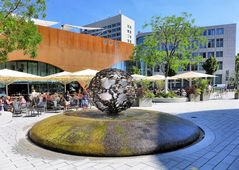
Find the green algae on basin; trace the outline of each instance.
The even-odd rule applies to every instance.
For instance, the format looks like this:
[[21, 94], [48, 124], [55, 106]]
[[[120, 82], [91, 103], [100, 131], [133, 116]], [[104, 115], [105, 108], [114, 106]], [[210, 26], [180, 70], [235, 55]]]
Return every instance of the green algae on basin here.
[[84, 111], [66, 112], [65, 113], [47, 118], [35, 124], [29, 132], [29, 137], [34, 143], [53, 150], [80, 155], [103, 156], [129, 156], [147, 154], [164, 152], [177, 149], [188, 145], [198, 140], [201, 132], [199, 127], [189, 121], [170, 114], [153, 111], [134, 109], [130, 109], [121, 113], [116, 117], [111, 117], [99, 111], [95, 110]]

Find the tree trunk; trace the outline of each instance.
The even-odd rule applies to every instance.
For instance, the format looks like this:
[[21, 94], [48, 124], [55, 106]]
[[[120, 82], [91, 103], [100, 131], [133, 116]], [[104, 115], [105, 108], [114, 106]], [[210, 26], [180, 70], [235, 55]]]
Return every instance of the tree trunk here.
[[165, 93], [168, 93], [168, 77], [165, 77]]

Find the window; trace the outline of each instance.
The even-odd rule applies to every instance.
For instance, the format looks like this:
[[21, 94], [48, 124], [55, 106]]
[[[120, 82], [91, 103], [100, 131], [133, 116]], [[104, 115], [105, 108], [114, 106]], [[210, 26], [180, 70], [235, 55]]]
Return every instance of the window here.
[[194, 57], [198, 56], [198, 53], [197, 52], [193, 52], [192, 55], [192, 57]]
[[223, 62], [222, 61], [218, 61], [218, 69], [221, 70], [223, 69]]
[[198, 69], [198, 65], [196, 64], [192, 64], [191, 67], [191, 71], [197, 71]]
[[214, 56], [214, 52], [208, 52], [208, 58], [211, 58], [209, 57]]
[[201, 52], [198, 54], [204, 58], [206, 58], [206, 52]]
[[207, 31], [205, 31], [207, 30], [203, 31], [203, 35], [206, 36], [207, 35]]
[[199, 66], [199, 71], [203, 71], [204, 70], [202, 66], [203, 64], [203, 62], [200, 62], [198, 68]]
[[200, 48], [206, 48], [207, 46], [207, 44], [205, 43], [200, 43]]
[[[38, 66], [38, 63], [36, 62], [28, 62], [28, 73], [36, 75], [38, 75], [38, 68], [37, 70]], [[54, 74], [54, 73], [53, 72], [53, 74]]]
[[223, 47], [223, 39], [221, 37], [220, 39], [216, 39], [216, 47]]
[[154, 72], [160, 72], [160, 65], [157, 64], [154, 68]]
[[216, 74], [215, 84], [222, 84], [222, 74]]
[[137, 38], [136, 42], [137, 40], [137, 45], [145, 43], [144, 42], [144, 37], [141, 37]]
[[215, 39], [209, 39], [208, 42], [208, 48], [214, 48], [215, 46]]
[[209, 29], [208, 32], [209, 37], [210, 35], [212, 35], [210, 36], [215, 35], [215, 29]]
[[216, 53], [216, 57], [223, 57], [223, 51], [217, 51]]
[[230, 80], [229, 79], [229, 70], [226, 70], [226, 81]]
[[47, 76], [47, 71], [46, 73], [47, 67], [48, 66], [44, 63], [38, 63], [38, 75], [43, 76]]
[[223, 35], [224, 33], [224, 28], [217, 28], [216, 31], [216, 35]]
[[14, 61], [6, 63], [6, 68], [12, 70], [16, 70], [16, 62], [12, 62]]

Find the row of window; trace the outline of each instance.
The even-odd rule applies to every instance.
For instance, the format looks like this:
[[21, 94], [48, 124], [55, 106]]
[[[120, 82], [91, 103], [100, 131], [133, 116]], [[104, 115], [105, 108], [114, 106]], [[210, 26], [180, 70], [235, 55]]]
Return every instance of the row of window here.
[[41, 76], [45, 76], [57, 73], [62, 71], [62, 70], [52, 65], [40, 62], [30, 61], [10, 61], [12, 62], [3, 63], [5, 64], [0, 64], [0, 69], [4, 69], [5, 68], [18, 71], [24, 72], [32, 74]]
[[[215, 48], [215, 39], [209, 39], [208, 42], [208, 48]], [[223, 47], [223, 38], [218, 38], [220, 39], [216, 39], [216, 47]]]
[[132, 33], [131, 30], [126, 30], [128, 31], [126, 32], [131, 34]]
[[132, 28], [131, 25], [127, 25], [127, 28], [131, 29]]
[[204, 36], [208, 36], [206, 35], [210, 36], [219, 35], [223, 35], [224, 33], [224, 28], [218, 28], [214, 29], [209, 29], [204, 31], [203, 34]]
[[121, 34], [119, 33], [115, 33], [117, 34], [106, 35], [101, 37], [108, 38], [117, 38], [115, 37], [120, 38], [121, 36]]
[[101, 32], [92, 33], [91, 35], [95, 36], [99, 36], [104, 35], [102, 36], [110, 34], [117, 32], [120, 34], [121, 28], [120, 27], [116, 29], [108, 30]]
[[[195, 64], [191, 65], [191, 71], [203, 71], [204, 70], [202, 66], [204, 64], [202, 63], [198, 63], [200, 64]], [[222, 61], [218, 61], [218, 70], [223, 70], [223, 62]], [[154, 71], [157, 72], [161, 72], [161, 66], [160, 65], [156, 65], [154, 68]], [[190, 66], [188, 65], [184, 70], [180, 69], [180, 71], [190, 71]]]
[[[213, 48], [217, 47], [219, 48], [224, 46], [224, 42], [223, 38], [219, 38], [215, 39], [208, 39], [208, 43], [207, 45], [205, 44], [201, 44], [200, 43], [199, 48]], [[144, 37], [139, 37], [137, 40], [137, 44], [143, 44], [144, 40]], [[161, 48], [163, 51], [165, 48], [165, 47], [162, 43]], [[170, 45], [169, 48], [170, 49], [171, 49]]]
[[216, 57], [223, 57], [223, 51], [217, 51], [215, 52], [202, 52], [196, 53], [196, 52], [191, 55], [194, 56], [198, 56], [198, 55], [203, 57], [204, 58], [208, 58], [212, 56], [215, 56], [216, 53]]

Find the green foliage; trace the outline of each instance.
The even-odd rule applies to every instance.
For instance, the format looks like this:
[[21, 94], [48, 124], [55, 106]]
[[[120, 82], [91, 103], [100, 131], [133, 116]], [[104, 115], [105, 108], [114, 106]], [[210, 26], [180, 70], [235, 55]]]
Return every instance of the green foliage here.
[[41, 41], [41, 37], [36, 27], [31, 19], [34, 18], [45, 17], [45, 8], [46, 10], [45, 0], [0, 0], [0, 32], [1, 36], [0, 43], [0, 62], [4, 62], [8, 59], [8, 54], [16, 50], [22, 50], [25, 55], [29, 55], [32, 57], [37, 57], [37, 46]]
[[192, 87], [187, 87], [186, 90], [187, 95], [193, 94], [196, 95], [200, 95], [202, 91], [201, 89], [196, 87], [197, 86], [190, 86]]
[[156, 82], [155, 80], [156, 89], [159, 89], [157, 90], [162, 91], [164, 89], [164, 85], [165, 85], [163, 80], [157, 80]]
[[165, 64], [166, 66], [164, 71], [166, 78], [169, 74], [170, 68], [176, 72], [180, 67], [184, 68], [186, 65], [195, 61], [195, 56], [192, 60], [192, 51], [197, 50], [200, 44], [206, 41], [204, 36], [202, 36], [203, 29], [199, 28], [194, 25], [194, 19], [191, 19], [191, 15], [183, 12], [182, 16], [177, 17], [176, 15], [164, 17], [157, 16], [152, 18], [150, 23], [145, 25], [145, 27], [151, 26], [152, 30], [152, 34], [146, 37], [144, 43], [136, 46], [134, 50], [134, 60], [142, 61], [148, 65], [148, 66], [153, 67], [157, 64]]
[[138, 67], [134, 66], [132, 68], [132, 73], [135, 74], [140, 74], [140, 69]]
[[207, 74], [213, 75], [217, 70], [218, 68], [218, 64], [217, 60], [215, 56], [212, 56], [206, 60], [203, 64], [202, 66], [204, 70], [205, 70]]
[[173, 98], [177, 96], [173, 91], [169, 91], [168, 93], [162, 92], [159, 94], [159, 97], [168, 98]]
[[208, 88], [208, 81], [204, 79], [201, 79], [200, 81], [199, 79], [198, 86], [201, 90], [202, 92]]
[[139, 86], [141, 86], [137, 89], [138, 91], [138, 92], [137, 96], [140, 97], [149, 98], [153, 98], [155, 96], [154, 93], [149, 90], [151, 83], [149, 80], [142, 80], [138, 82]]
[[143, 97], [148, 98], [154, 98], [155, 97], [154, 93], [149, 90], [145, 90], [143, 96]]

